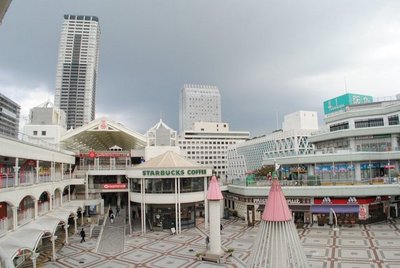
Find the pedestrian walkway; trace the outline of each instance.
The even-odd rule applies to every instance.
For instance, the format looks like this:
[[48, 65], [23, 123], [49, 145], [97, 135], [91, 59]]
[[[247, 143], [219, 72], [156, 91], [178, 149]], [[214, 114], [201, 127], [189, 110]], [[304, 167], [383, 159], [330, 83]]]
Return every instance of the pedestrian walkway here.
[[[206, 251], [204, 222], [198, 222], [198, 228], [184, 229], [181, 234], [173, 235], [166, 231], [150, 232], [143, 234], [136, 232], [132, 235], [125, 236], [125, 250], [113, 250], [113, 242], [106, 244], [105, 253], [96, 252], [93, 239], [81, 244], [79, 234], [71, 237], [69, 245], [62, 248], [57, 254], [57, 262], [46, 262], [43, 267], [48, 268], [68, 268], [72, 267], [101, 268], [115, 267], [120, 268], [138, 267], [195, 268], [214, 268], [218, 267], [239, 268], [245, 267], [251, 252], [255, 240], [258, 234], [258, 226], [248, 227], [245, 221], [238, 218], [232, 218], [228, 221], [221, 219], [224, 227], [222, 234], [222, 246], [227, 249], [233, 249], [233, 256], [227, 259], [226, 264], [219, 264], [197, 260], [196, 254]], [[347, 227], [340, 227], [339, 231], [335, 231], [328, 227], [324, 228], [316, 228], [312, 226], [306, 226], [298, 232], [311, 268], [331, 267], [352, 268], [360, 267], [377, 268], [399, 268], [400, 256], [398, 252], [400, 245], [400, 236], [399, 223], [393, 222], [388, 222], [369, 225], [357, 225], [351, 228]], [[119, 229], [114, 226], [108, 228]]]
[[119, 215], [117, 215], [116, 209], [114, 206], [112, 209], [114, 212], [115, 218], [113, 224], [108, 216], [107, 218], [99, 243], [97, 252], [107, 255], [113, 255], [121, 253], [124, 251], [125, 233], [125, 215], [126, 217], [125, 209], [121, 209]]

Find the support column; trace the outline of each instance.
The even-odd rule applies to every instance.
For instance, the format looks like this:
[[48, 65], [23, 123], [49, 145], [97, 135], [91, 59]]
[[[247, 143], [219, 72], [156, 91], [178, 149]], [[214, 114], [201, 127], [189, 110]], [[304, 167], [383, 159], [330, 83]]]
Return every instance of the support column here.
[[12, 208], [13, 212], [13, 230], [15, 231], [17, 229], [18, 225], [18, 208], [17, 206], [13, 206]]
[[19, 186], [19, 171], [20, 167], [18, 165], [19, 159], [18, 156], [15, 160], [14, 173], [15, 174], [14, 178], [15, 182], [14, 180], [14, 186]]
[[361, 168], [360, 163], [354, 163], [353, 166], [354, 164], [355, 176], [354, 174], [355, 178], [355, 181], [361, 181]]
[[61, 180], [64, 180], [64, 163], [61, 163]]
[[50, 170], [51, 174], [50, 175], [51, 181], [55, 181], [56, 180], [55, 167], [55, 162], [53, 161], [51, 161], [51, 166]]
[[84, 220], [83, 216], [84, 212], [82, 210], [81, 212], [81, 223], [82, 227], [84, 224]]
[[78, 218], [76, 215], [74, 218], [74, 233], [76, 234], [78, 231], [77, 226], [77, 222]]
[[37, 258], [38, 258], [40, 254], [35, 252], [33, 252], [30, 257], [32, 261], [33, 268], [36, 268], [37, 266]]
[[52, 260], [53, 262], [56, 261], [56, 256], [55, 245], [55, 241], [57, 238], [58, 237], [53, 235], [51, 238], [52, 246]]
[[50, 194], [49, 199], [50, 199], [49, 202], [49, 211], [52, 211], [53, 208], [54, 196], [53, 194]]
[[71, 185], [69, 185], [68, 188], [68, 201], [71, 201]]
[[208, 208], [207, 193], [208, 189], [207, 184], [207, 177], [204, 177], [204, 204], [205, 216], [205, 220], [204, 225], [205, 223], [205, 230], [208, 230], [209, 228], [209, 217]]
[[175, 202], [175, 223], [176, 232], [179, 232], [179, 220], [178, 215], [179, 211], [178, 204], [178, 180], [176, 177], [174, 180], [174, 186], [175, 190], [174, 188]]
[[87, 200], [89, 199], [89, 195], [88, 190], [89, 192], [89, 188], [88, 181], [89, 183], [88, 176], [89, 178], [88, 172], [86, 172], [85, 183], [85, 199]]
[[72, 166], [73, 165], [69, 164], [69, 176], [71, 180], [72, 178]]
[[39, 163], [40, 165], [39, 160], [37, 160], [36, 163], [36, 169], [35, 167], [36, 173], [36, 183], [39, 183], [39, 172], [40, 168]]
[[178, 222], [179, 220], [178, 225], [178, 232], [180, 235], [181, 231], [181, 209], [180, 192], [181, 192], [180, 189], [180, 178], [178, 178]]
[[68, 239], [68, 231], [69, 225], [64, 225], [65, 233], [65, 245], [68, 245], [69, 244]]
[[38, 212], [38, 200], [34, 200], [34, 219], [37, 219], [39, 215]]
[[132, 226], [131, 222], [132, 224], [131, 216], [132, 212], [131, 214], [131, 193], [130, 184], [130, 180], [128, 177], [128, 205], [127, 203], [128, 208], [127, 209], [128, 216], [129, 232], [131, 236], [132, 234]]

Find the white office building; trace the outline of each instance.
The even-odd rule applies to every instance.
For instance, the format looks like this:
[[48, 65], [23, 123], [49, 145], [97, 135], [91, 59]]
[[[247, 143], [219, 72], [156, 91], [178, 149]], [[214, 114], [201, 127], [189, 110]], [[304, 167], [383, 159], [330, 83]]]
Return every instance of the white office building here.
[[317, 113], [312, 111], [299, 111], [285, 116], [282, 125], [282, 129], [269, 134], [254, 138], [245, 142], [237, 144], [229, 149], [227, 153], [228, 162], [227, 171], [228, 182], [236, 179], [244, 180], [247, 173], [261, 168], [263, 164], [263, 159], [267, 158], [272, 160], [278, 157], [293, 155], [304, 155], [312, 152], [312, 146], [308, 141], [309, 136], [318, 129], [318, 124]]
[[227, 176], [226, 178], [228, 162], [227, 159], [227, 152], [229, 147], [249, 139], [249, 132], [239, 131], [229, 131], [229, 123], [206, 123], [194, 123], [194, 130], [184, 132], [178, 139], [178, 146], [180, 147], [182, 155], [200, 164], [209, 165], [213, 165], [214, 173], [226, 183]]
[[94, 16], [86, 16], [64, 15], [64, 19], [60, 41], [56, 82], [55, 105], [65, 111], [67, 119], [67, 129], [79, 127], [95, 119], [95, 108], [96, 84], [98, 68], [99, 48], [100, 30], [98, 18]]
[[185, 84], [181, 90], [180, 96], [179, 119], [180, 124], [179, 127], [179, 132], [182, 133], [187, 130], [194, 130], [194, 122], [221, 122], [221, 98], [220, 93], [218, 87], [214, 86], [202, 85], [195, 85]]
[[59, 148], [60, 142], [61, 137], [66, 133], [66, 117], [64, 111], [56, 107], [50, 102], [46, 102], [31, 109], [29, 116], [29, 122], [23, 126], [23, 131], [22, 140], [32, 143], [40, 144], [45, 143], [51, 146], [55, 148]]

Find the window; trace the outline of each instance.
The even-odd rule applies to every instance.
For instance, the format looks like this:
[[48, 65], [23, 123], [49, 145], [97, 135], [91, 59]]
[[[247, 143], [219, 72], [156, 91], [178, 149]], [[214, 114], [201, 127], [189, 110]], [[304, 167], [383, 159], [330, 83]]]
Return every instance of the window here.
[[362, 128], [373, 127], [382, 126], [384, 125], [383, 118], [372, 118], [374, 119], [363, 120], [355, 121], [355, 128]]
[[399, 116], [397, 115], [391, 115], [393, 116], [388, 116], [388, 121], [389, 125], [399, 125]]
[[37, 136], [38, 135], [38, 131], [34, 130], [33, 133], [34, 136]]
[[42, 136], [46, 136], [46, 131], [43, 131], [41, 132]]

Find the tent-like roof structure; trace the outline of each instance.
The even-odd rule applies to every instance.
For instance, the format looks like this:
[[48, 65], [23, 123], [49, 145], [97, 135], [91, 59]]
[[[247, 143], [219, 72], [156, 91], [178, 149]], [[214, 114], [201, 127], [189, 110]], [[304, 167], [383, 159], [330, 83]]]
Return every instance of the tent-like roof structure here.
[[20, 250], [28, 250], [32, 252], [36, 251], [37, 246], [44, 234], [54, 234], [60, 222], [67, 223], [70, 214], [76, 213], [79, 207], [83, 208], [83, 204], [75, 203], [70, 202], [68, 206], [58, 208], [41, 217], [30, 222], [24, 226], [19, 228], [13, 232], [4, 236], [0, 240], [0, 259], [4, 261], [6, 267], [14, 267], [13, 260], [17, 255]]
[[274, 178], [266, 204], [259, 230], [247, 267], [256, 268], [273, 268], [277, 267], [282, 268], [309, 268], [308, 263], [294, 223], [280, 185], [278, 180]]
[[190, 160], [172, 151], [167, 151], [166, 153], [162, 154], [151, 159], [135, 167], [135, 169], [142, 169], [163, 168], [183, 168], [202, 167], [197, 163], [193, 162]]
[[70, 149], [78, 151], [87, 151], [91, 150], [100, 151], [105, 151], [116, 145], [125, 151], [129, 151], [133, 149], [141, 148], [146, 146], [147, 140], [145, 136], [134, 131], [130, 130], [121, 124], [106, 118], [102, 117], [91, 122], [83, 126], [67, 132], [60, 140], [60, 141], [66, 149]]

